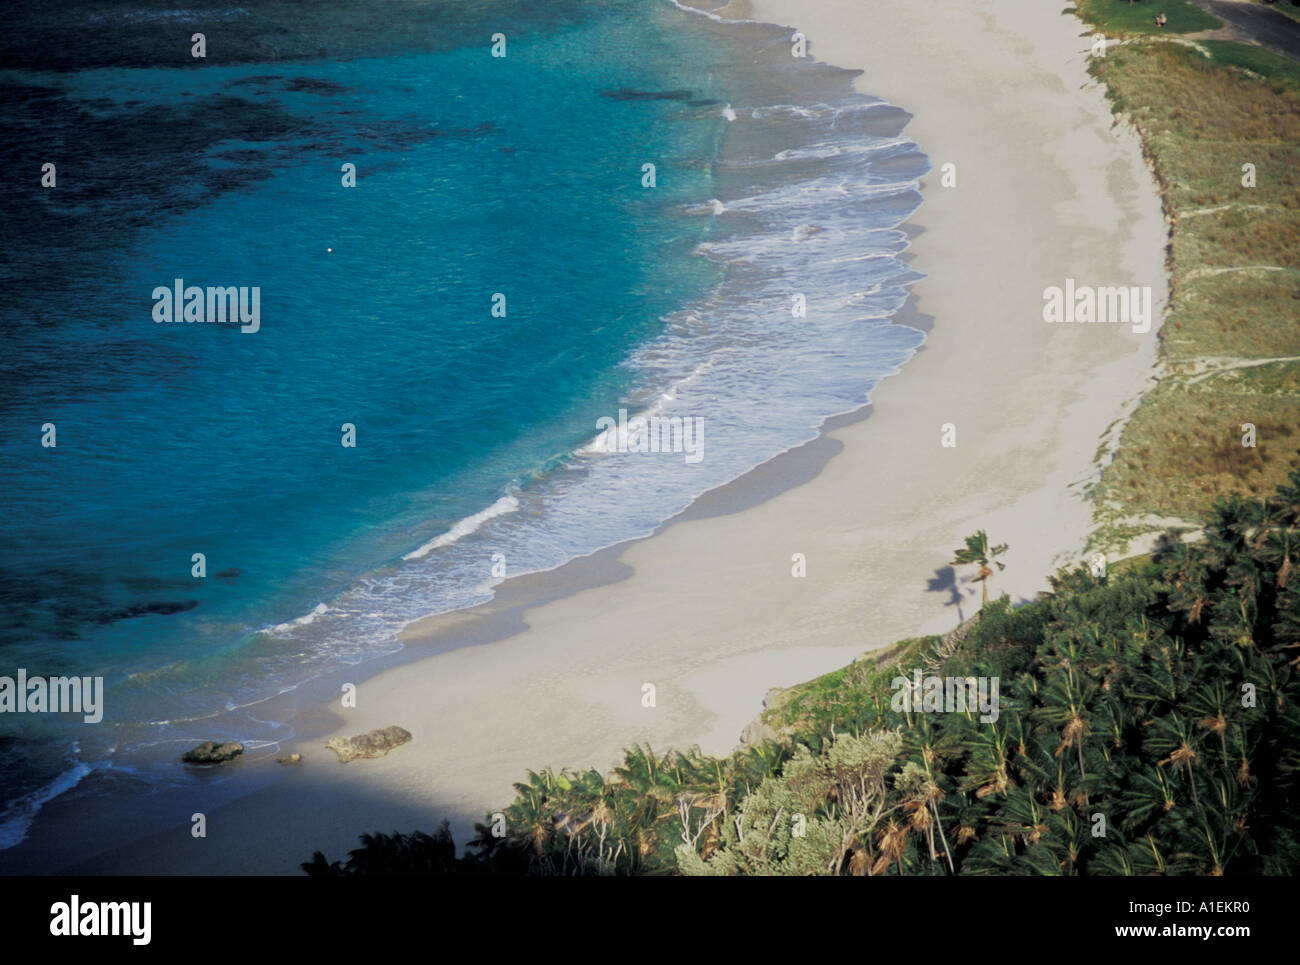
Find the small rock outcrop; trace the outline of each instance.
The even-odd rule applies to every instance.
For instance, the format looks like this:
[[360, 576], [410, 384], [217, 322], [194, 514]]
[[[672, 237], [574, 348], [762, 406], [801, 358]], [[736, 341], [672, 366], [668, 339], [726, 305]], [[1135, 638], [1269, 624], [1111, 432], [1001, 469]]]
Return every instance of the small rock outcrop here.
[[390, 750], [412, 740], [412, 734], [399, 726], [389, 726], [360, 735], [344, 738], [332, 738], [325, 746], [337, 754], [340, 762], [345, 763], [357, 758], [375, 758], [385, 756]]
[[184, 763], [200, 765], [213, 765], [225, 763], [233, 760], [243, 752], [244, 748], [240, 742], [219, 742], [207, 741], [202, 744], [186, 752], [181, 758]]
[[743, 730], [740, 736], [740, 746], [744, 748], [760, 746], [765, 740], [778, 740], [780, 735], [768, 725], [759, 718], [754, 718]]
[[302, 762], [302, 755], [296, 752], [289, 755], [276, 758], [277, 763], [284, 764], [298, 764]]
[[[744, 748], [757, 746], [768, 740], [780, 740], [782, 735], [767, 724], [763, 719], [763, 714], [761, 713], [747, 724], [740, 736], [739, 748]], [[780, 699], [783, 693], [782, 688], [770, 688], [763, 699], [762, 705], [765, 710], [774, 706]]]

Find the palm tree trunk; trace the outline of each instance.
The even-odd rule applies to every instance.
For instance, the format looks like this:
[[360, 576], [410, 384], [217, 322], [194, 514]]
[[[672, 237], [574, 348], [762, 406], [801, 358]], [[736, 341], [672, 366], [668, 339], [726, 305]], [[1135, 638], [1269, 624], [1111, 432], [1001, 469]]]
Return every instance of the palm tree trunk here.
[[933, 801], [929, 801], [930, 808], [934, 816], [936, 825], [939, 831], [940, 839], [943, 844], [951, 872], [955, 874], [955, 865], [938, 814], [937, 809]]

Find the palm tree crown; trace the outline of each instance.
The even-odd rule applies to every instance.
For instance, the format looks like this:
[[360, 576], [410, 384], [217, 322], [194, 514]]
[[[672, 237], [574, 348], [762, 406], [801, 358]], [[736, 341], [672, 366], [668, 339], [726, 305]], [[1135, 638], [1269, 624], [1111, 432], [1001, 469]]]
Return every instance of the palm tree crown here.
[[988, 602], [987, 580], [994, 574], [990, 564], [996, 565], [999, 571], [1004, 570], [1006, 566], [996, 558], [1008, 549], [1007, 543], [991, 547], [985, 531], [981, 530], [965, 538], [965, 546], [954, 551], [953, 565], [979, 564], [979, 570], [972, 579], [982, 584], [982, 606]]

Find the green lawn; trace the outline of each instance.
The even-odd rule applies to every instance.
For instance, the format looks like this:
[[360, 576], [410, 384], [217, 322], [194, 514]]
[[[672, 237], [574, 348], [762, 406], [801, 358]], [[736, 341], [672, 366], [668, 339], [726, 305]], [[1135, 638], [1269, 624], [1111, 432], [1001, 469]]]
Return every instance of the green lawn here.
[[[1081, 19], [1096, 25], [1106, 34], [1161, 34], [1194, 32], [1217, 29], [1224, 25], [1221, 21], [1185, 0], [1137, 0], [1131, 3], [1126, 0], [1077, 0], [1077, 11]], [[1158, 13], [1164, 13], [1168, 19], [1166, 26], [1160, 29], [1153, 23]]]
[[[1216, 63], [1231, 65], [1248, 70], [1274, 83], [1300, 87], [1300, 63], [1266, 49], [1246, 44], [1227, 41], [1199, 41], [1211, 52]], [[1280, 9], [1284, 4], [1272, 5]], [[1300, 7], [1290, 8], [1300, 12]]]

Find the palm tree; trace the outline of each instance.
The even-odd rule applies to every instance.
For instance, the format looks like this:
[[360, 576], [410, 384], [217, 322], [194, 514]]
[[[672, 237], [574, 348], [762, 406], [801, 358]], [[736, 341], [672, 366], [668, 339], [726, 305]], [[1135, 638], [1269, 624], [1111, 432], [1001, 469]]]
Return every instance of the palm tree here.
[[1196, 735], [1177, 712], [1173, 712], [1167, 717], [1157, 718], [1154, 727], [1156, 732], [1150, 740], [1153, 749], [1162, 752], [1168, 751], [1168, 756], [1158, 762], [1158, 766], [1172, 764], [1177, 768], [1182, 768], [1185, 772], [1194, 806], [1199, 810], [1200, 804], [1196, 788], [1196, 774], [1192, 768], [1201, 763], [1201, 756], [1198, 751], [1199, 743]]
[[1006, 566], [995, 558], [1008, 550], [1007, 543], [991, 547], [985, 531], [981, 530], [975, 534], [965, 538], [965, 547], [956, 550], [951, 565], [961, 565], [976, 564], [980, 567], [973, 580], [981, 583], [983, 592], [981, 610], [988, 600], [987, 580], [994, 574], [989, 563], [996, 565], [999, 571], [1004, 570]]

